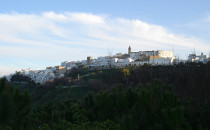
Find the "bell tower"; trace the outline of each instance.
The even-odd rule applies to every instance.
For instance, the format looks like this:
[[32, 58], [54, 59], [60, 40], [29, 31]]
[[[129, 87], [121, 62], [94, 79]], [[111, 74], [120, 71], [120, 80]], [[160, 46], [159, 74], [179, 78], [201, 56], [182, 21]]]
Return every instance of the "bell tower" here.
[[132, 53], [131, 52], [131, 48], [129, 44], [128, 50], [128, 54]]

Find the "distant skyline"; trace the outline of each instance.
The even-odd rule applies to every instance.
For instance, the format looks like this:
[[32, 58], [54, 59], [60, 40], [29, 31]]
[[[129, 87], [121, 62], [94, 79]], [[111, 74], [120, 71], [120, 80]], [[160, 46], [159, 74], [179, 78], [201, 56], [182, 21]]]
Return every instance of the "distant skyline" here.
[[36, 69], [45, 69], [45, 67], [58, 65], [63, 61], [70, 61], [86, 59], [87, 55], [96, 58], [99, 56], [104, 56], [108, 54], [108, 49], [112, 49], [114, 53], [127, 53], [127, 49], [130, 44], [132, 51], [149, 50], [175, 50], [175, 55], [186, 60], [187, 54], [191, 53], [195, 48], [198, 55], [202, 52], [208, 56], [210, 49], [210, 7], [209, 9], [210, 1], [206, 0], [199, 1], [197, 0], [178, 0], [174, 1], [164, 0], [115, 0], [114, 1], [108, 0], [79, 0], [75, 1], [65, 0], [39, 0], [33, 1], [21, 0], [17, 1], [13, 0], [2, 1], [0, 5], [0, 77], [1, 76], [13, 73], [17, 70], [29, 68]]

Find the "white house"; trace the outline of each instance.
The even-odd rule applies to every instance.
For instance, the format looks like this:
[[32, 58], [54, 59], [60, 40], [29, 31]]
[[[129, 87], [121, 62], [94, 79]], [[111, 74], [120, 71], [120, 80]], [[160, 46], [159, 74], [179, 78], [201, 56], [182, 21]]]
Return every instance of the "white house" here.
[[150, 56], [149, 63], [149, 64], [154, 65], [172, 65], [174, 60], [172, 58], [168, 58], [157, 56]]
[[197, 62], [207, 63], [208, 61], [208, 60], [207, 56], [202, 53], [200, 54], [202, 55], [190, 54], [189, 53], [188, 60], [186, 61], [191, 62], [196, 62], [199, 63]]
[[131, 62], [135, 61], [134, 60], [130, 58], [125, 58], [127, 59], [118, 59], [117, 62], [116, 61], [114, 65], [117, 67], [123, 67], [131, 65]]

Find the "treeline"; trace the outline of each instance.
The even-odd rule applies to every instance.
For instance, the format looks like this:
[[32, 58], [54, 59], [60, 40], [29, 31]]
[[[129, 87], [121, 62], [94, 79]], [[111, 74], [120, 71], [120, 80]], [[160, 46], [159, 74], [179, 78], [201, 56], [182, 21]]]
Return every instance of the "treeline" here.
[[[90, 93], [85, 97], [78, 100], [72, 100], [62, 101], [57, 104], [48, 103], [48, 104], [39, 107], [30, 111], [29, 104], [30, 99], [27, 93], [19, 93], [17, 89], [14, 91], [9, 87], [5, 79], [1, 79], [1, 86], [0, 101], [1, 105], [0, 116], [1, 117], [0, 124], [1, 129], [53, 129], [57, 130], [83, 129], [131, 129], [192, 129], [192, 122], [188, 119], [193, 117], [193, 115], [186, 115], [185, 111], [187, 111], [178, 99], [171, 86], [164, 85], [160, 81], [156, 81], [154, 85], [148, 84], [145, 86], [139, 86], [135, 88], [131, 88], [125, 89], [121, 86], [113, 88], [108, 91], [102, 91], [99, 93]], [[196, 124], [195, 128], [208, 128], [209, 126], [204, 121], [199, 124]]]
[[103, 91], [99, 93], [90, 93], [85, 97], [80, 100], [76, 101], [69, 100], [69, 101], [59, 103], [58, 105], [48, 104], [34, 111], [31, 117], [34, 117], [31, 119], [36, 119], [36, 126], [47, 127], [51, 129], [71, 129], [75, 128], [88, 129], [122, 129], [126, 130], [133, 129], [191, 129], [191, 124], [186, 120], [184, 107], [179, 102], [177, 97], [170, 86], [166, 86], [157, 81], [154, 86], [148, 84], [148, 85], [143, 87], [139, 86], [135, 89], [129, 89], [125, 90], [120, 86], [109, 91]]
[[199, 110], [200, 116], [193, 112], [192, 112], [191, 108], [185, 106], [180, 100], [174, 91], [172, 86], [169, 86], [157, 80], [151, 84], [143, 86], [140, 85], [134, 88], [123, 88], [123, 86], [114, 87], [108, 90], [97, 93], [91, 92], [86, 96], [77, 100], [71, 100], [61, 101], [57, 104], [49, 103], [34, 109], [30, 109], [29, 105], [30, 101], [30, 96], [26, 93], [19, 92], [18, 89], [13, 90], [6, 81], [5, 79], [1, 79], [0, 86], [1, 89], [0, 94], [0, 129], [28, 129], [32, 130], [38, 129], [45, 130], [52, 129], [56, 130], [89, 129], [121, 129], [123, 130], [142, 129], [205, 129], [210, 128], [209, 123], [209, 105]]
[[10, 80], [15, 82], [19, 82], [26, 83], [27, 82], [28, 83], [35, 84], [35, 83], [30, 77], [26, 76], [23, 75], [18, 72], [16, 72], [11, 78]]
[[139, 86], [137, 85], [141, 85], [145, 86], [148, 83], [153, 83], [154, 80], [157, 79], [167, 84], [170, 84], [174, 86], [173, 89], [179, 96], [179, 98], [188, 97], [193, 97], [191, 98], [198, 100], [196, 101], [203, 104], [206, 102], [210, 102], [210, 97], [209, 99], [210, 91], [210, 79], [209, 81], [210, 73], [210, 62], [206, 63], [208, 64], [197, 64], [193, 63], [181, 64], [174, 66], [145, 66], [135, 67], [120, 69], [111, 69], [98, 71], [94, 72], [90, 72], [90, 76], [82, 78], [89, 84], [90, 89], [98, 91], [105, 89], [107, 89], [113, 86], [123, 85], [125, 88]]
[[21, 129], [26, 128], [27, 124], [28, 125], [26, 121], [27, 120], [31, 117], [29, 117], [30, 111], [30, 95], [26, 92], [23, 93], [17, 88], [10, 87], [8, 83], [5, 78], [1, 78], [3, 79], [0, 79], [0, 129], [2, 130], [17, 129]]
[[[161, 80], [163, 83], [172, 85], [173, 86], [172, 90], [174, 91], [181, 103], [185, 108], [185, 113], [188, 118], [187, 120], [191, 122], [192, 128], [198, 128], [198, 124], [207, 125], [209, 121], [210, 113], [210, 79], [209, 81], [210, 73], [210, 61], [206, 64], [198, 63], [199, 64], [193, 63], [189, 63], [183, 64], [181, 63], [177, 65], [171, 66], [149, 66], [147, 65], [138, 67], [134, 67], [119, 69], [114, 69], [94, 70], [89, 71], [86, 69], [75, 69], [71, 72], [66, 75], [76, 79], [79, 74], [82, 78], [80, 79], [87, 84], [89, 89], [95, 92], [99, 92], [103, 90], [109, 90], [113, 87], [118, 87], [116, 86], [122, 85], [124, 90], [131, 88], [135, 89], [135, 87], [139, 85], [144, 86], [148, 83], [155, 84], [154, 81], [156, 79]], [[88, 74], [88, 76], [81, 76]]]
[[[210, 83], [209, 79], [210, 75], [210, 63], [204, 64], [187, 63], [174, 66], [144, 66], [118, 69], [88, 70], [87, 68], [75, 69], [66, 74], [64, 78], [58, 78], [45, 84], [43, 87], [45, 91], [49, 91], [51, 87], [55, 91], [64, 86], [70, 86], [75, 84], [91, 91], [86, 97], [76, 98], [78, 99], [65, 98], [59, 97], [57, 102], [51, 102], [37, 108], [31, 108], [31, 111], [26, 113], [24, 116], [25, 122], [18, 126], [14, 124], [15, 116], [8, 116], [10, 121], [4, 122], [0, 122], [1, 128], [26, 129], [110, 129], [190, 129], [210, 129], [209, 121], [210, 123]], [[3, 97], [4, 93], [8, 93], [9, 95], [13, 95], [15, 89], [10, 87], [6, 81], [2, 79], [1, 84], [0, 105], [5, 102]], [[9, 104], [13, 104], [15, 99], [11, 98], [7, 98], [11, 101]], [[27, 95], [25, 92], [25, 94], [20, 92], [21, 95]], [[34, 93], [35, 96], [40, 94], [38, 93]], [[60, 96], [63, 94], [55, 95], [56, 96]], [[11, 107], [10, 111], [15, 108]], [[17, 100], [24, 100], [20, 98]]]

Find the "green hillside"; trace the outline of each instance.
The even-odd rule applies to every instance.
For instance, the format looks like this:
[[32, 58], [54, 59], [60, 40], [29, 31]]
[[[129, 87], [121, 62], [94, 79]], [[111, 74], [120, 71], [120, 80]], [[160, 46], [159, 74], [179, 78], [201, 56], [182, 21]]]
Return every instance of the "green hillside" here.
[[[42, 85], [38, 85], [26, 77], [22, 77], [18, 74], [13, 77], [10, 84], [5, 79], [1, 79], [0, 105], [4, 106], [0, 111], [1, 115], [0, 128], [5, 129], [13, 128], [18, 129], [75, 129], [132, 129], [210, 129], [209, 123], [210, 121], [210, 83], [209, 79], [210, 75], [210, 63], [206, 64], [190, 64], [181, 64], [174, 66], [146, 66], [128, 68], [114, 69], [114, 68], [98, 70], [89, 70], [86, 68], [74, 69], [66, 73], [65, 77], [55, 79]], [[24, 115], [18, 115], [13, 112], [18, 110], [13, 107], [18, 102], [22, 103]], [[14, 98], [16, 90], [23, 98]], [[26, 119], [24, 123], [20, 120], [19, 126], [16, 122], [22, 117]], [[23, 100], [28, 99], [28, 94], [24, 91], [28, 91], [30, 98], [30, 104]], [[22, 90], [18, 92], [18, 89]]]

